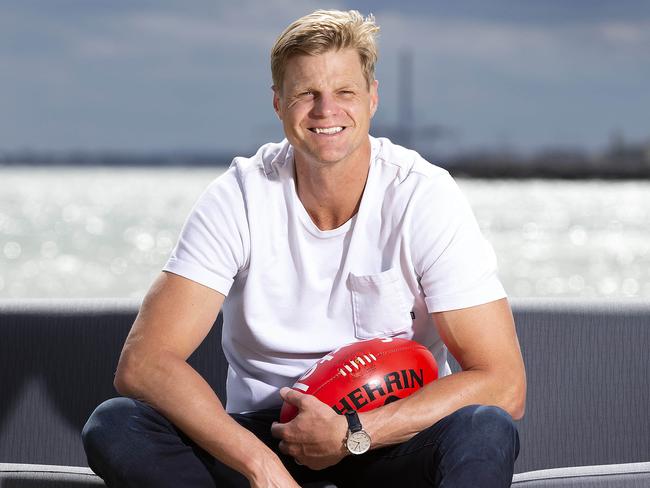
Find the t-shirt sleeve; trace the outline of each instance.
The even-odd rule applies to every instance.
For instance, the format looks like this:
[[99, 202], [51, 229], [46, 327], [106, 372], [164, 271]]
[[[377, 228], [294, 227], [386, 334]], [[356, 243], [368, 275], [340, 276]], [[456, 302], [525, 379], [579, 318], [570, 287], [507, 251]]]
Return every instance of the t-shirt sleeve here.
[[505, 297], [506, 293], [497, 275], [497, 266], [496, 257], [492, 247], [482, 234], [468, 202], [450, 175], [446, 172], [431, 178], [421, 189], [415, 199], [417, 207], [413, 213], [414, 262], [425, 297], [425, 302], [430, 313], [465, 308], [486, 303]]
[[238, 272], [246, 266], [249, 247], [249, 237], [244, 198], [235, 168], [231, 167], [211, 184], [198, 199], [185, 222], [177, 243], [163, 269], [187, 278], [227, 295]]

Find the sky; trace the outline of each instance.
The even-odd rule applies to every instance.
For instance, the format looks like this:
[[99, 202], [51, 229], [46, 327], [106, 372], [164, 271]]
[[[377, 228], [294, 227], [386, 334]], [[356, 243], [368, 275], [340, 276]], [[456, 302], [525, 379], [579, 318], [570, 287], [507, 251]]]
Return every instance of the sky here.
[[424, 149], [445, 152], [483, 148], [506, 147], [521, 151], [533, 151], [548, 147], [576, 147], [594, 151], [604, 148], [616, 133], [633, 142], [650, 140], [650, 3], [645, 0], [535, 0], [379, 1], [199, 0], [94, 0], [0, 0], [0, 153], [24, 151], [227, 152], [249, 153], [265, 142], [282, 139], [281, 127], [272, 109], [269, 51], [278, 34], [293, 20], [318, 8], [354, 9], [373, 14], [381, 28], [379, 42], [380, 55], [376, 73], [380, 89], [380, 107], [374, 121], [373, 134], [398, 123], [400, 54], [410, 51], [414, 65], [414, 100], [413, 126], [445, 128], [434, 137], [424, 129], [414, 144]]

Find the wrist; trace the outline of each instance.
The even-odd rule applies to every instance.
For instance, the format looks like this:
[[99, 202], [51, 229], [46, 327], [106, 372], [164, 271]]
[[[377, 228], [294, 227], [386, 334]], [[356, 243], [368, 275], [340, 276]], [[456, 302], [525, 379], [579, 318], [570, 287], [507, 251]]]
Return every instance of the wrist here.
[[264, 479], [269, 471], [270, 466], [272, 466], [277, 463], [281, 463], [277, 455], [265, 446], [263, 449], [257, 449], [249, 452], [245, 458], [243, 468], [240, 472], [250, 481], [252, 481]]
[[351, 455], [346, 446], [346, 441], [348, 433], [348, 422], [343, 414], [337, 415], [338, 421], [338, 427], [336, 431], [335, 439], [338, 439], [339, 444], [338, 445], [340, 454], [342, 458]]
[[359, 414], [359, 417], [365, 431], [368, 433], [372, 440], [371, 449], [375, 449], [381, 446], [383, 439], [381, 423], [381, 417], [377, 414], [380, 414], [380, 408], [365, 412]]
[[348, 452], [353, 455], [360, 455], [365, 453], [370, 450], [371, 444], [371, 438], [367, 431], [365, 431], [359, 415], [356, 411], [349, 411], [344, 414], [346, 418], [348, 426], [347, 434], [345, 440], [345, 446]]

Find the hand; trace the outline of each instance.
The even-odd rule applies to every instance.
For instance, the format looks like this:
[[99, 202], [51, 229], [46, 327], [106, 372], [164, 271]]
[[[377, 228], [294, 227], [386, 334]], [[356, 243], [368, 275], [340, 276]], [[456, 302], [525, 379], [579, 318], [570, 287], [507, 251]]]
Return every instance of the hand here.
[[301, 393], [292, 389], [284, 387], [279, 391], [283, 400], [295, 406], [298, 410], [297, 416], [287, 424], [274, 423], [271, 428], [271, 432], [274, 437], [281, 439], [279, 446], [281, 452], [293, 457], [297, 462], [315, 470], [320, 470], [338, 463], [347, 453], [343, 443], [347, 430], [347, 422], [344, 416], [336, 414], [330, 407], [313, 396]]

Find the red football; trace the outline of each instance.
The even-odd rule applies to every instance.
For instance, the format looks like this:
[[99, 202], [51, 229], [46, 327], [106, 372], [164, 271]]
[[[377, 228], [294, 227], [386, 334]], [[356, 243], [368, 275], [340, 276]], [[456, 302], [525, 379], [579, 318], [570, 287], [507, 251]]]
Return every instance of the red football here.
[[[292, 388], [300, 392], [313, 395], [330, 406], [339, 414], [352, 410], [367, 411], [408, 396], [426, 384], [437, 379], [438, 374], [437, 363], [429, 350], [417, 342], [405, 339], [387, 337], [362, 341], [343, 346], [329, 353], [319, 360], [296, 381]], [[282, 407], [280, 415], [280, 422], [284, 423], [293, 419], [298, 413], [297, 408], [285, 402]]]

